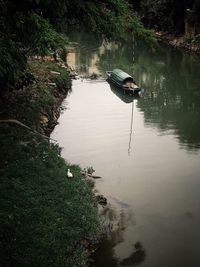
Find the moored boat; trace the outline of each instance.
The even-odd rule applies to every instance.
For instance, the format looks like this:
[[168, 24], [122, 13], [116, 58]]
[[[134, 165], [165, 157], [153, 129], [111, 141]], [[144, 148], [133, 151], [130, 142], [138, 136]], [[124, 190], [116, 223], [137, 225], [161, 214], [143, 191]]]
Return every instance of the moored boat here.
[[138, 94], [141, 90], [135, 82], [132, 76], [131, 76], [125, 72], [119, 69], [115, 69], [112, 71], [108, 71], [106, 72], [108, 77], [107, 76], [107, 81], [113, 83], [122, 89], [123, 89], [124, 93], [134, 94]]

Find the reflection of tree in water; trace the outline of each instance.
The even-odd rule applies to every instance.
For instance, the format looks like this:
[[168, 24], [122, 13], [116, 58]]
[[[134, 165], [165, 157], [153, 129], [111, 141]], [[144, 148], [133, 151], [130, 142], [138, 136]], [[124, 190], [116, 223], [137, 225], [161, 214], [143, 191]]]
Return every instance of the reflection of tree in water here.
[[188, 148], [186, 149], [195, 150], [200, 148], [200, 104], [200, 77], [199, 73], [200, 65], [200, 60], [194, 55], [189, 55], [178, 50], [176, 50], [168, 46], [162, 45], [154, 52], [147, 48], [141, 45], [135, 47], [135, 65], [132, 64], [132, 59], [131, 44], [123, 44], [123, 47], [117, 50], [109, 51], [102, 55], [99, 61], [99, 68], [103, 71], [117, 67], [121, 68], [129, 73], [134, 75], [137, 82], [141, 87], [145, 89], [145, 94], [138, 102], [138, 106], [144, 113], [145, 124], [154, 125], [164, 132], [170, 130], [177, 136], [181, 144]]
[[129, 225], [133, 218], [131, 212], [127, 209], [123, 209], [122, 211], [118, 212], [114, 209], [108, 206], [101, 209], [100, 216], [102, 219], [102, 224], [103, 228], [104, 236], [101, 243], [99, 248], [95, 253], [93, 258], [94, 260], [94, 265], [91, 266], [99, 267], [110, 266], [108, 267], [129, 266], [134, 266], [144, 261], [145, 257], [145, 253], [140, 242], [137, 242], [134, 246], [134, 250], [132, 254], [128, 257], [120, 261], [114, 254], [114, 247], [118, 244], [124, 241], [123, 234], [124, 236], [124, 232]]
[[142, 72], [140, 68], [141, 81], [146, 89], [146, 92], [143, 98], [138, 103], [138, 107], [144, 112], [145, 122], [150, 125], [154, 124], [162, 130], [160, 131], [172, 130], [180, 140], [180, 143], [186, 145], [188, 149], [200, 149], [200, 122], [199, 118], [200, 112], [200, 95], [199, 91], [200, 81], [200, 77], [198, 73], [200, 62], [190, 55], [184, 54], [179, 51], [175, 51], [168, 47], [162, 47], [156, 54], [152, 54], [151, 58], [146, 54], [145, 49], [140, 55], [138, 64], [143, 67]]
[[120, 262], [120, 266], [134, 266], [138, 265], [142, 262], [144, 261], [145, 257], [145, 252], [143, 248], [141, 243], [139, 242], [137, 242], [134, 246], [135, 250], [130, 256], [124, 259]]
[[87, 31], [88, 32], [78, 32], [78, 33], [73, 31], [70, 35], [70, 37], [69, 35], [70, 41], [75, 42], [78, 44], [76, 48], [75, 47], [76, 57], [76, 68], [79, 72], [81, 75], [81, 73], [88, 74], [88, 69], [91, 65], [92, 58], [98, 54], [99, 47], [100, 47], [102, 43], [102, 39], [98, 37], [95, 35], [90, 35], [92, 34]]
[[114, 43], [116, 44], [117, 49], [108, 50], [106, 49], [104, 54], [102, 54], [99, 60], [99, 64], [98, 65], [99, 69], [103, 72], [117, 68], [121, 69], [130, 74], [132, 74], [132, 51], [130, 46], [131, 45], [127, 46], [123, 43], [119, 42]]
[[120, 212], [115, 211], [115, 210], [108, 205], [107, 207], [103, 208], [101, 212], [100, 213], [100, 217], [102, 218], [102, 222], [103, 232], [104, 232], [107, 239], [109, 239], [110, 243], [110, 244], [113, 248], [115, 245], [120, 243], [123, 242], [123, 232], [127, 227], [129, 224], [131, 219], [131, 215], [130, 211], [121, 210]]
[[97, 68], [103, 74], [108, 70], [116, 68], [120, 68], [134, 76], [138, 84], [145, 89], [145, 94], [138, 102], [138, 106], [144, 113], [145, 124], [154, 125], [164, 132], [170, 130], [177, 136], [181, 144], [192, 150], [200, 148], [200, 94], [200, 77], [199, 72], [200, 66], [200, 62], [199, 58], [193, 55], [189, 55], [185, 53], [168, 46], [162, 45], [154, 52], [140, 44], [135, 46], [135, 61], [134, 66], [132, 60], [132, 46], [131, 42], [106, 43], [101, 40], [97, 40], [91, 36], [79, 35], [79, 39], [75, 41], [80, 41], [81, 45], [79, 49], [79, 59], [81, 64], [87, 67], [90, 66], [92, 58], [97, 57]]

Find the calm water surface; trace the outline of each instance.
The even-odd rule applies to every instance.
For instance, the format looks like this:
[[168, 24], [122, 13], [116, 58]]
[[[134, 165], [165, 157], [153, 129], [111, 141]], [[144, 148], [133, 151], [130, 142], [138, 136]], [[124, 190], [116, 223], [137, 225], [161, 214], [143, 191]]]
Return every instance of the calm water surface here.
[[[110, 207], [102, 209], [108, 227], [108, 237], [104, 241], [96, 256], [95, 266], [133, 266], [138, 265], [142, 267], [195, 267], [200, 266], [200, 61], [198, 57], [184, 53], [162, 44], [155, 52], [138, 44], [134, 51], [135, 62], [133, 65], [133, 56], [132, 45], [96, 42], [88, 38], [77, 40], [81, 43], [73, 52], [68, 55], [68, 62], [76, 66], [84, 77], [94, 73], [103, 75], [96, 80], [84, 79], [74, 80], [72, 90], [63, 104], [67, 108], [60, 117], [59, 124], [52, 134], [52, 138], [56, 139], [63, 148], [62, 155], [70, 163], [80, 164], [82, 167], [91, 166], [96, 170], [95, 174], [102, 176], [102, 180], [97, 180], [96, 185], [99, 192], [107, 197]], [[135, 76], [138, 83], [145, 90], [139, 99], [126, 98], [120, 91], [113, 88], [105, 81], [105, 71], [117, 68], [121, 68]]]

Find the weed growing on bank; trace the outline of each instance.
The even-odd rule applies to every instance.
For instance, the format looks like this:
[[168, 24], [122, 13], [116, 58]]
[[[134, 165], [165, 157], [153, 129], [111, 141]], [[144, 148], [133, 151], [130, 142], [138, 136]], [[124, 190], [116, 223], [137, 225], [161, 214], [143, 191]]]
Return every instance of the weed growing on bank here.
[[[1, 106], [1, 118], [7, 119], [9, 118], [16, 119], [30, 127], [39, 131], [44, 132], [50, 133], [52, 122], [55, 123], [59, 115], [59, 108], [63, 99], [70, 91], [71, 86], [71, 82], [68, 71], [64, 68], [62, 68], [53, 62], [45, 62], [37, 60], [29, 60], [29, 66], [26, 72], [21, 81], [18, 81], [17, 89], [12, 90], [2, 95]], [[52, 71], [60, 73], [61, 74], [53, 74]], [[31, 77], [27, 81], [27, 76]]]
[[199, 49], [200, 47], [200, 34], [199, 34], [195, 36], [187, 39], [186, 42], [187, 40], [188, 44], [194, 45], [198, 47]]

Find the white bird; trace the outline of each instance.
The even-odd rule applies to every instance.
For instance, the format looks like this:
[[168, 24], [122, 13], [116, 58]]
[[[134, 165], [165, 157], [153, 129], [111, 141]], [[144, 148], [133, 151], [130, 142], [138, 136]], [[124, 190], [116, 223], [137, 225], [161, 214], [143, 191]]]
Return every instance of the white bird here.
[[74, 177], [73, 176], [73, 175], [70, 170], [69, 168], [67, 172], [67, 177], [70, 178]]

